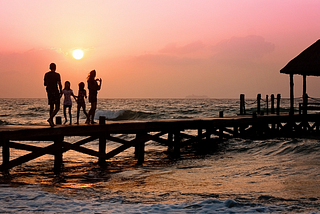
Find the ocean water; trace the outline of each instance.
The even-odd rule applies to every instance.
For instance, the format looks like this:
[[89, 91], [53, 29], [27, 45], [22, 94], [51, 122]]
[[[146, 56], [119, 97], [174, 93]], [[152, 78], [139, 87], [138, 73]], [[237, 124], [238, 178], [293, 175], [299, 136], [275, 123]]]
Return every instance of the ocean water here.
[[[284, 137], [256, 140], [236, 138], [223, 141], [213, 141], [217, 146], [210, 148], [193, 147], [183, 148], [180, 158], [173, 158], [166, 152], [167, 148], [152, 141], [146, 144], [145, 164], [138, 166], [133, 156], [133, 149], [129, 149], [108, 161], [107, 168], [101, 169], [97, 164], [97, 158], [72, 151], [65, 152], [63, 172], [59, 175], [53, 175], [53, 157], [49, 155], [43, 156], [10, 170], [10, 175], [0, 174], [0, 213], [320, 213], [320, 139], [312, 136], [301, 138], [290, 138]], [[173, 118], [177, 119], [207, 117], [217, 117], [222, 110], [225, 116], [236, 116], [239, 112], [239, 100], [235, 99], [99, 99], [96, 117], [106, 116], [107, 120], [156, 120]], [[9, 125], [47, 125], [48, 107], [46, 99], [0, 99], [0, 126]], [[248, 114], [256, 111], [256, 100], [247, 100], [246, 107]], [[289, 111], [289, 100], [281, 99], [281, 112], [285, 113]], [[11, 158], [17, 157], [27, 152], [11, 149]], [[67, 142], [77, 142], [81, 137], [65, 137]], [[85, 146], [97, 150], [98, 142], [94, 141]], [[26, 142], [31, 145], [44, 146], [49, 142]], [[107, 150], [114, 148], [119, 144], [107, 141]], [[72, 110], [73, 122], [77, 121], [75, 104]], [[128, 139], [134, 137], [129, 135], [116, 136]], [[84, 113], [81, 113], [81, 123], [85, 121]], [[266, 111], [265, 105], [262, 101], [262, 110]], [[57, 115], [63, 117], [62, 109]], [[300, 100], [296, 100], [297, 107]]]

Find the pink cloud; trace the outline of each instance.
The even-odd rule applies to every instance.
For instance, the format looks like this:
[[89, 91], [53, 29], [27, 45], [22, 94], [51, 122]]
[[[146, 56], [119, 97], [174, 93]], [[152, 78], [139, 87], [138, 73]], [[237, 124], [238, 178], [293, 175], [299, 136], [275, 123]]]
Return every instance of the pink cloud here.
[[214, 52], [214, 57], [218, 59], [229, 60], [233, 61], [242, 60], [249, 60], [249, 61], [263, 57], [266, 54], [270, 53], [275, 50], [275, 45], [270, 42], [266, 42], [264, 38], [260, 36], [255, 35], [251, 35], [246, 37], [233, 37], [230, 39], [224, 40], [211, 47]]
[[199, 41], [195, 41], [182, 46], [178, 46], [177, 43], [170, 43], [168, 44], [163, 48], [159, 50], [160, 53], [171, 54], [187, 54], [192, 53], [203, 50], [206, 46], [202, 41], [198, 40]]
[[22, 73], [31, 72], [33, 73], [39, 70], [47, 69], [49, 65], [51, 62], [55, 62], [63, 60], [63, 58], [62, 54], [53, 49], [33, 49], [22, 53], [0, 54], [0, 69], [1, 67], [0, 73], [6, 73], [6, 72], [10, 73], [14, 72], [15, 73], [17, 72]]
[[146, 64], [150, 64], [168, 66], [185, 66], [197, 64], [203, 62], [203, 59], [199, 58], [187, 57], [183, 57], [175, 56], [164, 54], [145, 54], [143, 55], [135, 56], [134, 61]]

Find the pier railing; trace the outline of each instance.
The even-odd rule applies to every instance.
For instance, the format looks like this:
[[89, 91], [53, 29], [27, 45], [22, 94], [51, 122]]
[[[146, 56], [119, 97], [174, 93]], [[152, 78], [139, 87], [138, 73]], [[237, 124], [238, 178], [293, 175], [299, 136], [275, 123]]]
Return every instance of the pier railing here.
[[[265, 100], [262, 99], [261, 94], [257, 94], [257, 96], [256, 100], [250, 105], [255, 104], [256, 104], [256, 111], [251, 113], [256, 114], [262, 114], [260, 115], [267, 114], [275, 114], [279, 115], [280, 113], [281, 94], [277, 94], [277, 97], [275, 98], [274, 94], [271, 94], [270, 99], [270, 113], [269, 110], [269, 95], [266, 95], [266, 96]], [[247, 114], [246, 107], [248, 104], [245, 100], [245, 96], [244, 94], [240, 94], [240, 115], [245, 115]], [[261, 102], [263, 101], [265, 102], [265, 106], [264, 111], [262, 109], [264, 108], [261, 108]], [[275, 100], [276, 102], [276, 108], [275, 105]]]
[[[276, 98], [275, 95], [271, 93], [270, 99], [269, 101], [269, 97], [267, 94], [265, 100], [262, 99], [261, 94], [257, 94], [257, 96], [256, 100], [252, 103], [247, 103], [245, 100], [245, 96], [244, 94], [240, 94], [240, 115], [245, 115], [249, 113], [246, 110], [246, 105], [251, 105], [251, 106], [256, 104], [256, 108], [254, 112], [251, 113], [254, 114], [261, 114], [259, 115], [268, 114], [274, 114], [278, 115], [280, 114], [281, 104], [281, 94], [277, 94]], [[299, 112], [299, 114], [303, 114], [305, 115], [310, 111], [320, 111], [320, 99], [318, 98], [312, 98], [307, 95], [304, 97], [295, 98], [295, 100], [300, 100], [303, 102], [298, 103], [298, 108], [297, 112]], [[262, 105], [262, 102], [265, 102], [264, 107], [263, 109]], [[309, 99], [313, 101], [309, 103]], [[270, 109], [269, 107], [270, 104]]]

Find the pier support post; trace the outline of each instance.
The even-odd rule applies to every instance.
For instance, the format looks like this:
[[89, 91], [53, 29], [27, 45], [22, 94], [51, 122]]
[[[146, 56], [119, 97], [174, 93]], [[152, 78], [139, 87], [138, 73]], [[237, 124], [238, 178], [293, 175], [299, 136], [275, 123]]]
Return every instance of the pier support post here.
[[269, 103], [268, 96], [269, 95], [266, 95], [266, 112], [267, 116], [269, 114], [268, 101]]
[[239, 127], [238, 126], [234, 126], [234, 130], [233, 137], [237, 137], [239, 132]]
[[62, 123], [61, 117], [59, 116], [57, 116], [56, 119], [56, 125], [61, 125]]
[[219, 139], [223, 139], [223, 128], [221, 125], [219, 128]]
[[244, 94], [240, 94], [240, 115], [242, 115], [246, 114], [245, 109], [245, 95]]
[[168, 147], [167, 151], [171, 152], [173, 149], [173, 133], [169, 132], [171, 133], [168, 133]]
[[277, 115], [281, 114], [280, 113], [280, 103], [281, 95], [279, 94], [277, 94]]
[[257, 114], [260, 114], [261, 113], [260, 110], [261, 94], [258, 94], [257, 97]]
[[206, 140], [209, 141], [211, 137], [211, 132], [209, 128], [207, 128], [206, 131]]
[[62, 143], [64, 139], [64, 136], [57, 136], [55, 140], [54, 139], [54, 144], [57, 145], [57, 148], [55, 152], [54, 153], [54, 172], [55, 174], [59, 174], [61, 171], [62, 166], [63, 162], [63, 154]]
[[177, 157], [181, 156], [180, 155], [180, 144], [181, 142], [180, 131], [176, 131], [174, 134], [174, 155]]
[[[8, 163], [9, 163], [10, 157], [10, 148], [8, 144], [9, 144], [9, 140], [0, 139], [0, 145], [2, 145], [2, 165], [4, 165]], [[7, 173], [9, 172], [8, 169], [4, 169], [3, 173]]]
[[105, 125], [106, 123], [106, 117], [102, 116], [100, 116], [99, 119], [99, 125]]
[[[100, 133], [99, 140], [99, 152], [105, 154], [106, 152], [106, 134], [107, 133], [104, 132]], [[105, 119], [107, 119], [103, 116], [100, 116], [99, 119], [99, 125], [105, 125]], [[98, 159], [99, 164], [101, 167], [105, 165], [105, 159], [99, 157], [99, 161]]]
[[[138, 160], [137, 161], [137, 165], [142, 165], [144, 161], [145, 149], [145, 142], [142, 142], [138, 144], [135, 147], [135, 156]], [[146, 134], [146, 133], [141, 132], [143, 133], [138, 133], [136, 134], [136, 138], [138, 138]]]
[[274, 106], [274, 94], [271, 94], [271, 114], [274, 114], [275, 113]]
[[224, 111], [219, 111], [219, 117], [222, 118], [224, 117], [223, 112]]
[[198, 131], [198, 138], [199, 142], [201, 142], [203, 137], [202, 130], [202, 128], [199, 128]]
[[[133, 148], [135, 148], [134, 153], [135, 158], [138, 159], [137, 164], [138, 165], [142, 165], [144, 161], [145, 146], [145, 142], [142, 142], [138, 144]], [[138, 138], [148, 133], [144, 132], [141, 132], [136, 134], [136, 138]]]

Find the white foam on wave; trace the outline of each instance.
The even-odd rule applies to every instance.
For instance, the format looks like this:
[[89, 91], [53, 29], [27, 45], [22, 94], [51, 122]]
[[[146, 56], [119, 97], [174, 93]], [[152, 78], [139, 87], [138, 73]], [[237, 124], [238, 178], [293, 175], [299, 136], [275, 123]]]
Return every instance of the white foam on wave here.
[[124, 110], [97, 110], [95, 114], [95, 119], [99, 119], [100, 116], [104, 116], [105, 118], [110, 120], [118, 118], [119, 116], [123, 114], [126, 110], [122, 109]]
[[189, 204], [137, 204], [123, 204], [120, 196], [114, 200], [102, 200], [99, 196], [85, 200], [82, 200], [61, 196], [32, 187], [23, 187], [15, 188], [3, 186], [0, 186], [0, 201], [1, 205], [0, 209], [0, 213], [231, 213], [262, 213], [279, 212], [284, 211], [284, 207], [276, 205], [266, 205], [247, 203], [245, 204], [237, 202], [234, 200], [228, 199], [225, 201], [221, 201], [217, 199], [208, 199], [199, 203]]

